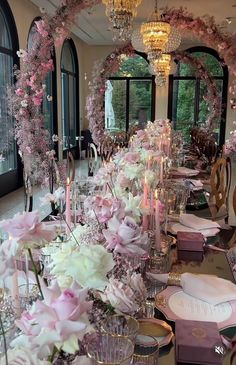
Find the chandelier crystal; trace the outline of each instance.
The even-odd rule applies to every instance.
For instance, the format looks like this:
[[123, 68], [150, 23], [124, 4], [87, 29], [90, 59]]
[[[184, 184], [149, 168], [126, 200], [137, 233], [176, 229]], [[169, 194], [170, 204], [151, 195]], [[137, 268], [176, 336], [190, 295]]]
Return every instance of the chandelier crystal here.
[[167, 54], [162, 54], [160, 58], [152, 61], [150, 63], [150, 69], [151, 73], [155, 75], [155, 81], [158, 87], [159, 86], [163, 86], [166, 82], [166, 80], [170, 72], [171, 68], [171, 55]]
[[109, 20], [112, 24], [113, 32], [114, 30], [114, 35], [113, 40], [118, 40], [125, 41], [131, 38], [132, 27], [132, 23], [133, 19], [137, 14], [137, 8], [141, 1], [142, 0], [102, 0], [102, 3], [106, 5], [106, 15], [108, 16]]
[[168, 41], [171, 30], [170, 24], [162, 20], [157, 8], [157, 0], [156, 0], [155, 4], [155, 8], [154, 12], [149, 20], [141, 25], [141, 32], [143, 39], [143, 43], [145, 47], [146, 52], [150, 61], [160, 58], [163, 51]]

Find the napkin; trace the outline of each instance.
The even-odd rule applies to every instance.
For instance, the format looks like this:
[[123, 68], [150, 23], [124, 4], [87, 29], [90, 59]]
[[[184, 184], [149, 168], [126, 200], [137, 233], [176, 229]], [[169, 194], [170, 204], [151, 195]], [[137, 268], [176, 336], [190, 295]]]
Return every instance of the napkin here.
[[192, 229], [200, 231], [206, 229], [210, 229], [215, 228], [219, 229], [220, 227], [220, 225], [216, 222], [214, 222], [210, 220], [198, 217], [193, 214], [180, 214], [179, 222], [183, 225]]
[[198, 179], [198, 180], [191, 179], [187, 179], [188, 182], [190, 182], [190, 189], [193, 190], [197, 190], [202, 189], [203, 185], [202, 181]]
[[[193, 232], [202, 233], [205, 238], [209, 237], [216, 236], [219, 231], [219, 229], [217, 228], [204, 229], [200, 230], [191, 228], [183, 225], [179, 223], [174, 222], [170, 222], [168, 225], [168, 229], [171, 233], [176, 235], [179, 232]], [[171, 219], [173, 219], [172, 217], [171, 215]]]
[[197, 170], [191, 169], [184, 167], [179, 167], [171, 171], [171, 174], [174, 175], [193, 176], [194, 176], [198, 174], [200, 172]]
[[[229, 281], [218, 277], [213, 275], [202, 274], [183, 273], [181, 276], [181, 287], [185, 293], [210, 304], [215, 305], [229, 301], [236, 300], [236, 285]], [[160, 274], [146, 273], [151, 277], [161, 282], [166, 283], [168, 282], [168, 274]]]

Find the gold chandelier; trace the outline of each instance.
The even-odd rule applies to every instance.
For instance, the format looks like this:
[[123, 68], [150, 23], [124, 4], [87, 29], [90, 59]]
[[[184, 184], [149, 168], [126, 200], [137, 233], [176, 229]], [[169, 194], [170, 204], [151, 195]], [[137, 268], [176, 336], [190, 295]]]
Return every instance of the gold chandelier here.
[[161, 20], [161, 17], [158, 11], [157, 4], [157, 0], [155, 0], [155, 8], [154, 12], [149, 20], [141, 25], [141, 33], [143, 37], [143, 43], [147, 54], [150, 61], [160, 58], [161, 54], [165, 47], [168, 41], [171, 30], [170, 24]]
[[150, 63], [150, 68], [151, 72], [155, 75], [155, 81], [157, 85], [157, 86], [161, 86], [165, 85], [167, 78], [170, 73], [171, 67], [171, 55], [169, 54], [165, 54], [163, 53], [159, 59], [153, 60]]
[[112, 27], [115, 33], [114, 34], [113, 40], [118, 39], [124, 41], [131, 38], [132, 27], [132, 23], [133, 19], [137, 14], [137, 8], [141, 1], [142, 0], [102, 0], [102, 3], [106, 5], [106, 15], [108, 16], [109, 20], [112, 24]]

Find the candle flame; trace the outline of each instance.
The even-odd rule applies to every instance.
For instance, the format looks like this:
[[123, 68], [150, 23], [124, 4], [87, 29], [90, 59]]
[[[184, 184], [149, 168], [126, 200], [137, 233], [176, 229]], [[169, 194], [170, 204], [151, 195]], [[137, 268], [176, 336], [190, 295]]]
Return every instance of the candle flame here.
[[157, 201], [158, 197], [158, 190], [156, 188], [155, 193], [155, 198]]
[[70, 179], [71, 178], [67, 177], [67, 185], [71, 184], [70, 183]]
[[144, 179], [144, 183], [147, 184], [147, 178], [145, 173]]

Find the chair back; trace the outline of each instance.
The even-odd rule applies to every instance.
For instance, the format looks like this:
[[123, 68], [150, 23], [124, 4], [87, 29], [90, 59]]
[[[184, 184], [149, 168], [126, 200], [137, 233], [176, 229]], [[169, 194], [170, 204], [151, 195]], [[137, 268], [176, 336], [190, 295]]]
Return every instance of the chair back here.
[[215, 163], [212, 168], [210, 180], [211, 189], [210, 198], [210, 203], [214, 202], [215, 210], [213, 213], [213, 219], [215, 214], [215, 217], [219, 211], [225, 209], [225, 215], [228, 215], [228, 200], [229, 192], [231, 181], [231, 164], [229, 158], [219, 158]]
[[236, 185], [235, 185], [233, 193], [233, 209], [236, 216]]

